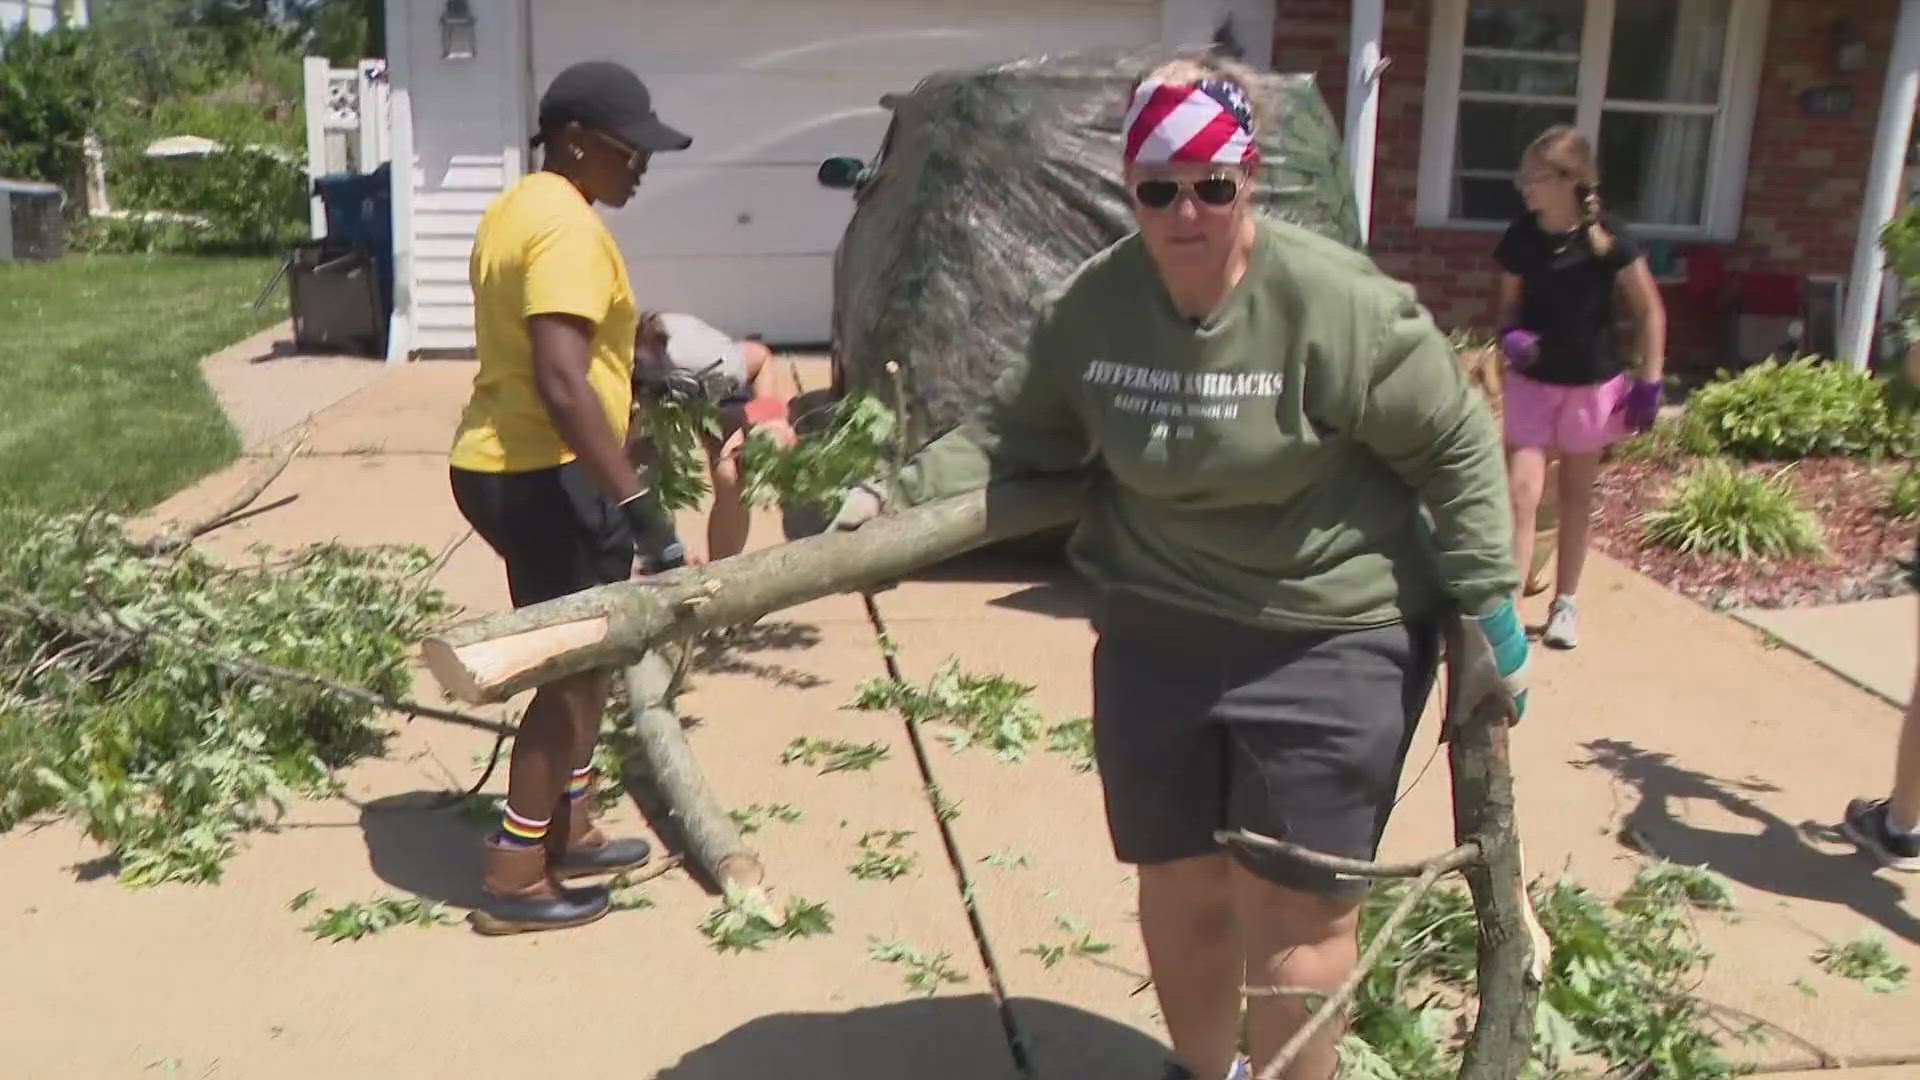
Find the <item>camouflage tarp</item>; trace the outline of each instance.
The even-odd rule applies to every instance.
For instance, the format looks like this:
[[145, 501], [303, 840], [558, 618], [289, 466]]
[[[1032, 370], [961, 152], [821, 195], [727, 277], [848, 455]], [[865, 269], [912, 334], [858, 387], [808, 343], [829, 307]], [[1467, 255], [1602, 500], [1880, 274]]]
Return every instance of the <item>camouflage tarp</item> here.
[[[1161, 52], [1100, 52], [1040, 57], [929, 77], [910, 93], [887, 99], [894, 118], [836, 255], [834, 331], [838, 390], [889, 393], [885, 362], [897, 359], [903, 368], [912, 441], [917, 444], [952, 428], [981, 397], [1008, 359], [1022, 351], [1039, 301], [1085, 259], [1134, 230], [1134, 220], [1121, 183], [1121, 127], [1132, 82], [1169, 55]], [[1311, 76], [1262, 74], [1253, 90], [1263, 122], [1258, 202], [1262, 210], [1357, 246], [1357, 217], [1337, 130]]]

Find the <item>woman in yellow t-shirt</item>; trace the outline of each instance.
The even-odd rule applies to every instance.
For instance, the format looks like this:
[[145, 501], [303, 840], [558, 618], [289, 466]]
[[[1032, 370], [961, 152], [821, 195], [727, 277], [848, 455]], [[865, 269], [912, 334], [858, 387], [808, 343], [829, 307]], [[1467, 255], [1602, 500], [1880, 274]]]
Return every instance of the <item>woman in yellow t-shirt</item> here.
[[[692, 140], [659, 121], [642, 80], [620, 65], [591, 61], [558, 74], [542, 97], [536, 145], [546, 146], [544, 170], [527, 176], [492, 202], [477, 229], [470, 263], [480, 367], [449, 456], [452, 492], [463, 515], [504, 561], [515, 608], [629, 578], [637, 551], [647, 573], [685, 562], [671, 519], [625, 457], [637, 312], [622, 256], [592, 204], [625, 206], [636, 190], [653, 152], [685, 149]], [[646, 862], [651, 850], [642, 839], [609, 839], [589, 817], [590, 760], [609, 686], [608, 672], [574, 675], [539, 688], [525, 713], [513, 748], [505, 816], [483, 848], [483, 898], [472, 923], [483, 934], [504, 934], [581, 925], [605, 915], [611, 905], [605, 888], [562, 889], [563, 879], [620, 871]]]

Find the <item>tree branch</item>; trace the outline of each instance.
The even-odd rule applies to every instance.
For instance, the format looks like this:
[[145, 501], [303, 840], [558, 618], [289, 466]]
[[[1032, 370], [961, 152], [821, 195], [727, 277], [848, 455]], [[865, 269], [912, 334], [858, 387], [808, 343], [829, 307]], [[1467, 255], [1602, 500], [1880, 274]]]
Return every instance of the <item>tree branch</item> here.
[[458, 625], [423, 642], [422, 657], [444, 691], [455, 699], [470, 703], [494, 702], [572, 673], [634, 664], [656, 641], [746, 622], [771, 612], [834, 594], [859, 591], [980, 546], [1074, 521], [1085, 509], [1083, 481], [1057, 478], [996, 483], [985, 489], [880, 516], [856, 531], [830, 532], [695, 567], [596, 588]]
[[199, 537], [230, 522], [249, 506], [282, 474], [310, 436], [310, 430], [304, 430], [278, 456], [256, 470], [251, 479], [226, 503], [212, 513], [190, 523], [176, 523], [168, 530], [133, 545], [135, 552], [148, 557], [171, 554], [185, 547]]
[[1323, 1003], [1282, 1048], [1277, 1056], [1256, 1074], [1257, 1080], [1279, 1080], [1305, 1047], [1334, 1016], [1343, 1009], [1369, 973], [1392, 944], [1393, 937], [1421, 899], [1451, 867], [1444, 866], [1451, 858], [1458, 859], [1461, 848], [1432, 862], [1419, 876], [1390, 914], [1341, 986]]
[[656, 650], [625, 670], [625, 678], [639, 757], [678, 827], [690, 857], [710, 879], [724, 887], [753, 887], [763, 882], [766, 873], [758, 854], [744, 844], [737, 827], [720, 806], [697, 763], [670, 695], [675, 676], [674, 666]]
[[146, 638], [155, 638], [195, 652], [213, 665], [239, 677], [256, 681], [276, 681], [310, 686], [357, 701], [412, 716], [421, 716], [501, 735], [513, 735], [518, 727], [456, 710], [443, 709], [345, 684], [313, 673], [299, 671], [259, 661], [228, 656], [190, 638], [154, 629], [133, 630], [105, 611], [97, 615], [102, 625], [62, 612], [24, 594], [17, 593], [12, 601], [0, 601], [0, 613], [46, 622], [70, 634], [125, 648], [139, 647]]
[[1263, 854], [1281, 857], [1315, 868], [1350, 877], [1382, 879], [1395, 878], [1416, 878], [1435, 868], [1444, 873], [1462, 868], [1480, 858], [1479, 844], [1469, 841], [1447, 851], [1420, 861], [1404, 863], [1383, 863], [1349, 859], [1327, 855], [1243, 829], [1217, 831], [1214, 835], [1216, 841], [1224, 846], [1240, 846]]

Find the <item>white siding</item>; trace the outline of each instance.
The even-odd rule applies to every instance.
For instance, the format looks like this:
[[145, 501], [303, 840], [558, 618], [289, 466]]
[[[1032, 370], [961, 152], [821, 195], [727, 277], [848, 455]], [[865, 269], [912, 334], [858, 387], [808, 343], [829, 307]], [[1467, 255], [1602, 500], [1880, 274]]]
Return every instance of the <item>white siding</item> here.
[[[53, 28], [59, 21], [58, 13], [63, 0], [0, 0], [0, 29], [10, 30], [18, 26], [24, 19], [32, 30], [40, 32]], [[72, 21], [75, 25], [85, 26], [88, 21], [87, 4], [76, 2], [73, 6]]]
[[631, 0], [474, 0], [479, 54], [468, 62], [440, 58], [439, 0], [388, 0], [389, 40], [394, 49], [394, 85], [410, 103], [411, 216], [401, 269], [403, 302], [412, 304], [411, 349], [469, 348], [473, 317], [465, 285], [472, 231], [486, 202], [527, 167], [526, 145], [538, 90], [565, 65], [588, 58], [619, 60], [648, 80], [662, 116], [696, 138], [691, 152], [660, 156], [632, 204], [608, 215], [643, 305], [694, 311], [735, 333], [761, 332], [777, 343], [824, 341], [831, 309], [830, 258], [853, 207], [848, 195], [820, 188], [813, 177], [820, 160], [836, 154], [871, 155], [885, 130], [882, 94], [903, 92], [932, 71], [1057, 50], [1189, 40], [1224, 11], [1258, 7], [1267, 0], [671, 0], [636, 6]]
[[442, 58], [438, 19], [442, 6], [437, 0], [399, 0], [388, 4], [390, 22], [404, 19], [402, 33], [388, 35], [405, 52], [394, 56], [396, 84], [405, 83], [411, 108], [411, 187], [410, 286], [412, 349], [464, 349], [473, 346], [471, 295], [467, 287], [467, 266], [474, 230], [487, 203], [525, 168], [523, 93], [526, 79], [521, 16], [516, 0], [473, 0], [479, 48], [472, 60], [453, 61]]
[[688, 152], [659, 155], [634, 201], [608, 216], [643, 306], [692, 311], [734, 334], [759, 333], [776, 343], [815, 343], [827, 339], [831, 310], [831, 259], [854, 205], [848, 194], [819, 187], [814, 175], [822, 159], [839, 154], [872, 156], [890, 116], [878, 103], [884, 94], [905, 92], [931, 72], [1051, 51], [1154, 43], [1165, 33], [1162, 0], [717, 0], [653, 5], [642, 19], [629, 0], [571, 0], [542, 10], [533, 28], [533, 86], [541, 86], [566, 65], [591, 57], [624, 62], [650, 84], [662, 117], [695, 138]]

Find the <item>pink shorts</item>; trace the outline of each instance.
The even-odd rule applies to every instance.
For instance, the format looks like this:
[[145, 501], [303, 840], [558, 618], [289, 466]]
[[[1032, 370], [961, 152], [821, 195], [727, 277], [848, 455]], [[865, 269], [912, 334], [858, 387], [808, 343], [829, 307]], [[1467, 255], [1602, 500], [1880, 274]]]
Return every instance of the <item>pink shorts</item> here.
[[1629, 434], [1625, 423], [1624, 400], [1630, 386], [1629, 376], [1622, 374], [1604, 383], [1570, 386], [1537, 382], [1509, 369], [1504, 373], [1502, 403], [1505, 440], [1511, 446], [1546, 449], [1572, 454], [1594, 454]]

